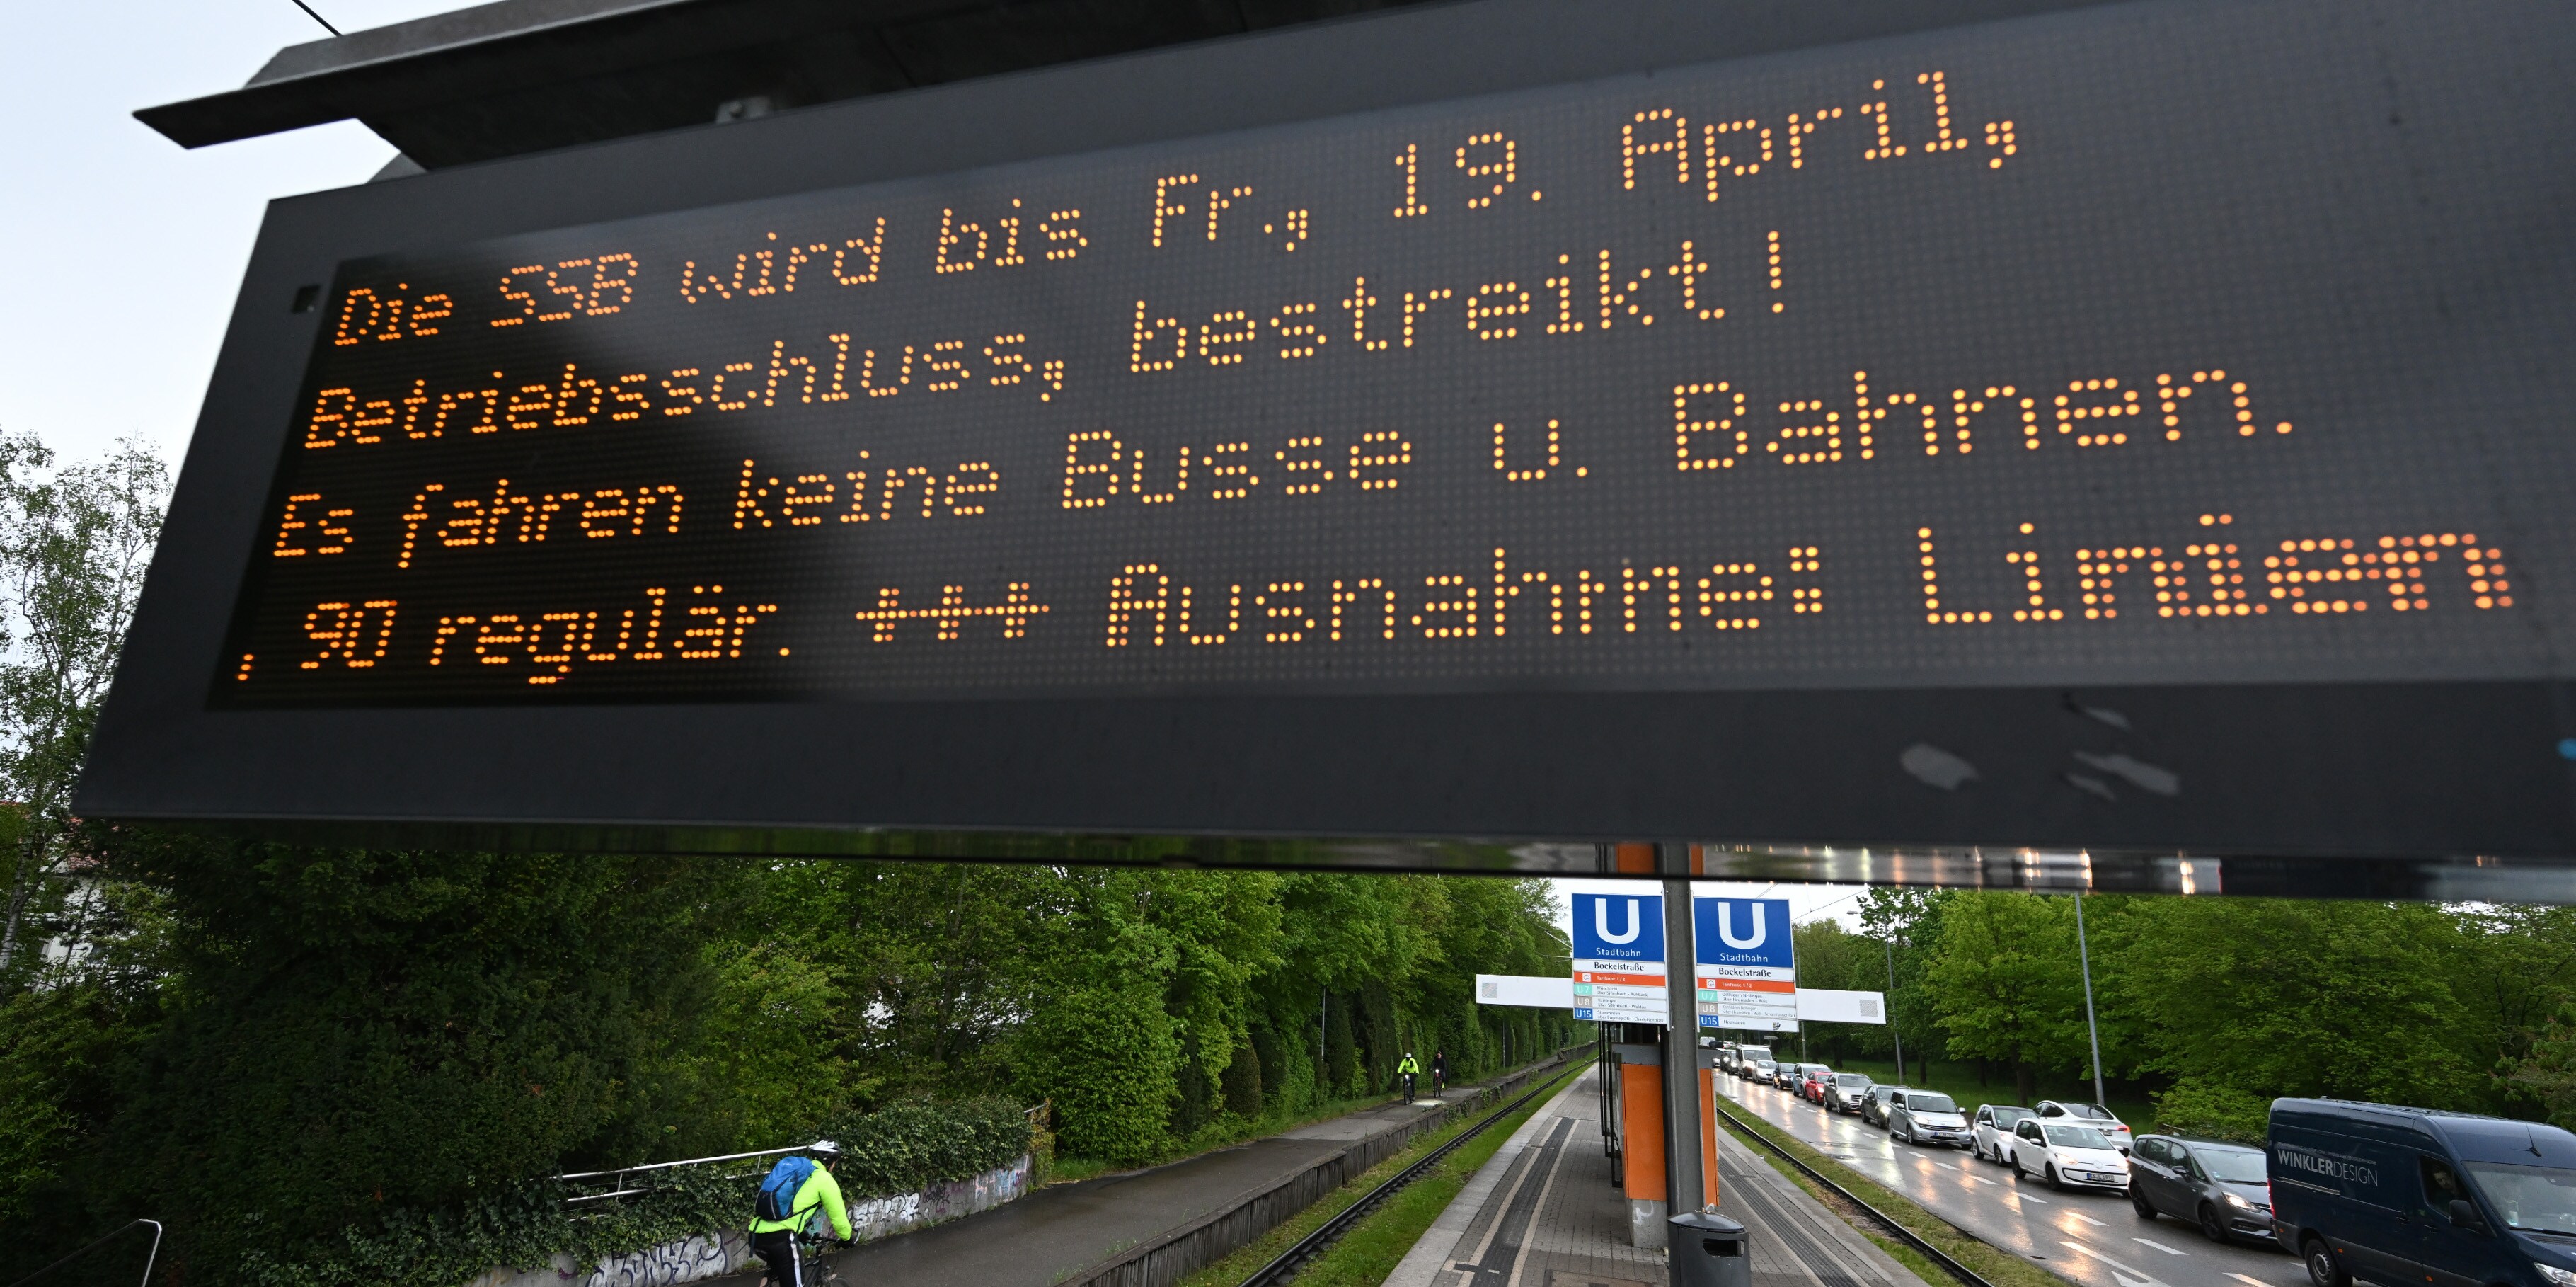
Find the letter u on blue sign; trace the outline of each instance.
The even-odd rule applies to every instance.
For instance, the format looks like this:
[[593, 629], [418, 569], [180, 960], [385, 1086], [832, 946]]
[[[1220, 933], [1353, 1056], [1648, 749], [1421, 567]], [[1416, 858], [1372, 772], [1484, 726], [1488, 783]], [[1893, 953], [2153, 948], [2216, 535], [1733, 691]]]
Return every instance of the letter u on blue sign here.
[[1595, 894], [1576, 893], [1572, 900], [1573, 956], [1578, 959], [1661, 962], [1665, 959], [1661, 895]]
[[1768, 900], [1700, 897], [1694, 899], [1695, 958], [1700, 964], [1751, 966], [1786, 969], [1793, 966], [1792, 936], [1788, 901], [1777, 899]]

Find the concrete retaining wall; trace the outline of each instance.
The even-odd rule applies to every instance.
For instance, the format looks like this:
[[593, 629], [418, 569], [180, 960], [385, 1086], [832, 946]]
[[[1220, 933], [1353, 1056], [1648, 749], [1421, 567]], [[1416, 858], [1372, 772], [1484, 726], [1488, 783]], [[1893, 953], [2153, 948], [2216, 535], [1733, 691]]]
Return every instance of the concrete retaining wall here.
[[[746, 1231], [737, 1229], [701, 1235], [601, 1261], [585, 1270], [568, 1254], [558, 1254], [551, 1265], [533, 1269], [495, 1268], [476, 1278], [466, 1287], [675, 1287], [738, 1272], [754, 1263]], [[872, 1198], [850, 1203], [848, 1213], [856, 1242], [871, 1241], [984, 1211], [1014, 1200], [1028, 1193], [1032, 1171], [1031, 1159], [1024, 1155], [1013, 1163], [965, 1180], [934, 1185], [915, 1193]]]
[[1379, 1163], [1403, 1150], [1415, 1137], [1511, 1098], [1562, 1067], [1572, 1054], [1590, 1047], [1571, 1047], [1548, 1060], [1526, 1067], [1480, 1088], [1477, 1094], [1325, 1157], [1269, 1189], [1246, 1196], [1236, 1204], [1068, 1277], [1058, 1287], [1174, 1287], [1185, 1277], [1247, 1245]]

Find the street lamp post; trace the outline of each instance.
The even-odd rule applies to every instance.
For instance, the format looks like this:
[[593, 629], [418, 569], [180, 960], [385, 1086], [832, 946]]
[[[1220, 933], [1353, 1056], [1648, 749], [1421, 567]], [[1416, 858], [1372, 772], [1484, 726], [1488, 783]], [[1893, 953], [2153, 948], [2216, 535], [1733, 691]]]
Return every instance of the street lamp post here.
[[2089, 970], [2089, 950], [2086, 940], [2082, 910], [2083, 890], [2075, 893], [2075, 910], [2079, 941], [2079, 958], [2084, 989], [2093, 1076], [2096, 1092], [2096, 1103], [2106, 1102], [2092, 987]]
[[1888, 977], [1888, 1019], [1892, 1037], [1895, 1043], [1896, 1074], [1898, 1085], [1904, 1084], [1901, 1030], [1894, 1016], [1894, 1001], [1896, 989], [1896, 977], [1893, 970], [1892, 948], [1894, 936], [1892, 932], [1889, 939], [1882, 941], [1886, 954]]

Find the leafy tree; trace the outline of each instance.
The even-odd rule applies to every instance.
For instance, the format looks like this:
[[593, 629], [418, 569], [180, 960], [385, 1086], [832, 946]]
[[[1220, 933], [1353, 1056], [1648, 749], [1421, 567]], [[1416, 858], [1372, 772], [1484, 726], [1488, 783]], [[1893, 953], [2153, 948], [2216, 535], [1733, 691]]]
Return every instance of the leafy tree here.
[[583, 1166], [716, 1150], [729, 1143], [701, 1067], [689, 1059], [716, 988], [703, 946], [740, 869], [686, 860], [435, 854], [315, 849], [148, 833], [115, 837], [112, 874], [165, 890], [175, 927], [167, 965], [191, 993], [128, 1059], [92, 1174], [111, 1186], [104, 1204], [169, 1217], [193, 1253], [221, 1266], [255, 1250], [278, 1252], [372, 1225], [379, 1212], [465, 1203], [482, 1186]]
[[2012, 893], [1963, 891], [1946, 899], [1934, 956], [1924, 974], [1924, 986], [1953, 1056], [2000, 1060], [2011, 1065], [2018, 1102], [2031, 1102], [2039, 1068], [2086, 1062], [2086, 1028], [2071, 900]]
[[1942, 923], [1950, 895], [1948, 891], [1875, 887], [1863, 894], [1858, 903], [1863, 935], [1879, 944], [1882, 965], [1873, 986], [1886, 992], [1888, 1025], [1885, 1030], [1891, 1048], [1902, 1042], [1910, 1060], [1927, 1059], [1937, 1047], [1938, 1012], [1926, 987], [1926, 975], [1942, 938]]
[[2475, 904], [2446, 910], [2461, 938], [2460, 950], [2451, 953], [2451, 989], [2471, 1017], [2462, 1034], [2464, 1056], [2497, 1069], [2496, 1088], [2506, 1103], [2532, 1104], [2531, 1083], [2511, 1075], [2535, 1061], [2555, 1019], [2576, 1003], [2576, 907]]
[[[1846, 931], [1839, 920], [1822, 918], [1794, 926], [1793, 941], [1800, 985], [1808, 988], [1884, 992], [1886, 988], [1880, 943]], [[1885, 1057], [1892, 1047], [1884, 1024], [1809, 1023], [1802, 1025], [1810, 1039], [1821, 1045], [1824, 1056], [1837, 1064], [1857, 1056], [1873, 1058]]]
[[166, 468], [147, 449], [123, 442], [103, 460], [55, 469], [53, 453], [33, 436], [0, 436], [0, 648], [11, 648], [0, 668], [0, 781], [19, 805], [7, 906], [0, 914], [0, 987], [24, 964], [26, 914], [71, 855], [60, 842], [70, 822], [68, 804], [101, 699], [115, 666], [161, 520], [167, 485]]
[[2320, 1095], [2442, 1108], [2474, 1106], [2483, 1086], [2461, 1045], [2470, 1014], [2452, 989], [2448, 965], [2464, 945], [2455, 925], [2441, 909], [2420, 905], [2333, 901], [2172, 898], [2134, 901], [2135, 937], [2122, 950], [2114, 984], [2147, 1028], [2149, 1069], [2255, 1096]]
[[2538, 1101], [2546, 1111], [2550, 1121], [2565, 1128], [2576, 1129], [2576, 1005], [2570, 1005], [2551, 1018], [2536, 1034], [2526, 1055], [2502, 1075], [2513, 1088]]

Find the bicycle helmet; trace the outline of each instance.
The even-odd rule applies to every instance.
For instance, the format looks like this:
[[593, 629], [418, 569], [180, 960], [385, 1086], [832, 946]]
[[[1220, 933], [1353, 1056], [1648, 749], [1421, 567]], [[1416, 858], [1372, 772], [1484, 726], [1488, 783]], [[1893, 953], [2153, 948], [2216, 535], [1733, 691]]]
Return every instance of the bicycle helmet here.
[[817, 1157], [827, 1160], [833, 1160], [842, 1156], [842, 1147], [837, 1141], [825, 1139], [816, 1141], [808, 1146], [807, 1151]]

